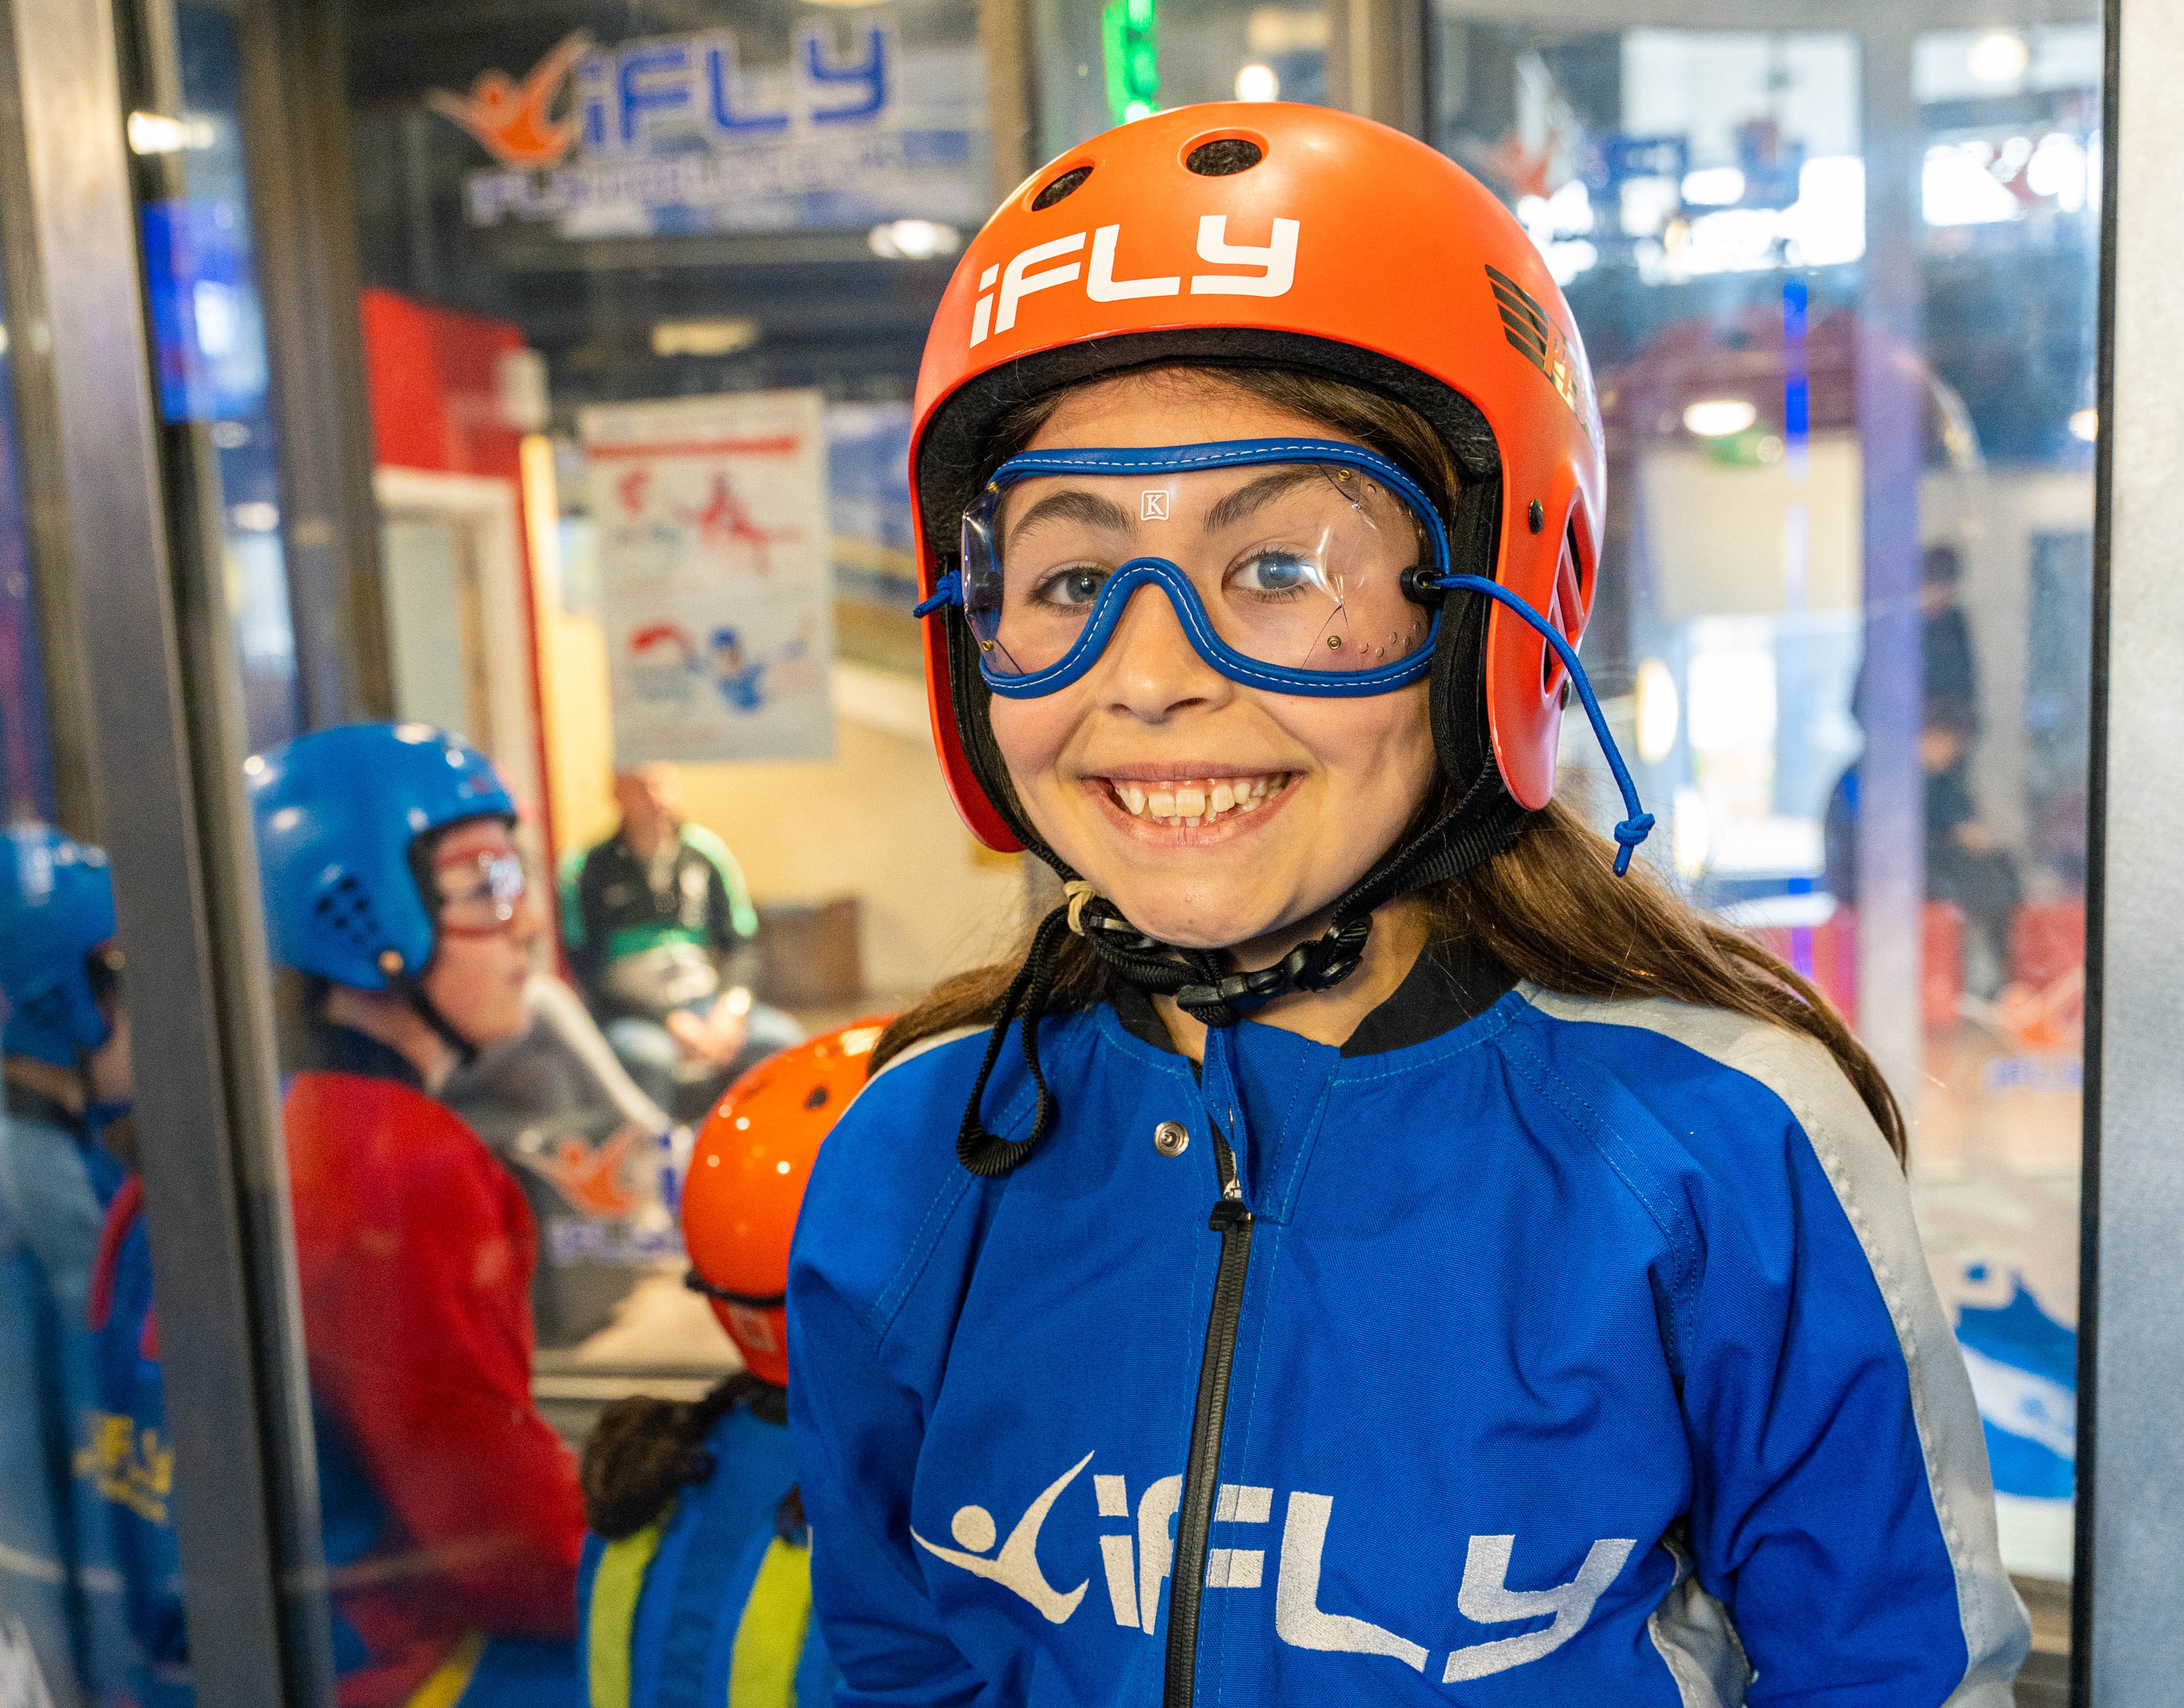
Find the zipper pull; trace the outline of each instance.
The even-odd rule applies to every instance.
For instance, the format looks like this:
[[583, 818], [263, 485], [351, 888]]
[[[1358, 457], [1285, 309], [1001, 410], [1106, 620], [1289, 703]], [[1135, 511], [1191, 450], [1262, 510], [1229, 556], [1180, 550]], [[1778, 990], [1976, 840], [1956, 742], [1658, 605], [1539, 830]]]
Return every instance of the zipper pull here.
[[1217, 1127], [1212, 1134], [1222, 1193], [1209, 1218], [1209, 1226], [1214, 1231], [1225, 1234], [1251, 1225], [1253, 1218], [1243, 1199], [1234, 1153], [1230, 1145]]

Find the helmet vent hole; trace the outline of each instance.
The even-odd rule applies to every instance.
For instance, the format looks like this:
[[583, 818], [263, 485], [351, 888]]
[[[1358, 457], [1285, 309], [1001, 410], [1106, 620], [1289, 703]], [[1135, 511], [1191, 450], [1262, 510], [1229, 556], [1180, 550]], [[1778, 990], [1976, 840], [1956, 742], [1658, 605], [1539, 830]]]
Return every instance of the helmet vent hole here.
[[1073, 168], [1058, 176], [1040, 190], [1030, 204], [1034, 211], [1042, 210], [1056, 204], [1074, 193], [1090, 175], [1092, 169], [1089, 165]]
[[1193, 149], [1184, 161], [1187, 169], [1194, 174], [1208, 176], [1228, 176], [1245, 171], [1258, 165], [1263, 158], [1263, 149], [1256, 143], [1241, 137], [1224, 137], [1207, 142]]
[[367, 890], [354, 874], [344, 873], [315, 897], [315, 910], [323, 926], [360, 951], [369, 954], [382, 935], [372, 902]]

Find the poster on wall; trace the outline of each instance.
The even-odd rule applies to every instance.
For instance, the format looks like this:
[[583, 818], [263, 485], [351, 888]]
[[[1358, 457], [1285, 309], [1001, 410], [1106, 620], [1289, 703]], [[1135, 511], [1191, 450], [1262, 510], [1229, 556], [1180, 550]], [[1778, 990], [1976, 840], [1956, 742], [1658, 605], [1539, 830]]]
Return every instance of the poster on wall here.
[[821, 394], [784, 391], [595, 405], [578, 416], [591, 483], [603, 616], [608, 643], [616, 764], [826, 759], [835, 751], [827, 670], [833, 650], [829, 529]]

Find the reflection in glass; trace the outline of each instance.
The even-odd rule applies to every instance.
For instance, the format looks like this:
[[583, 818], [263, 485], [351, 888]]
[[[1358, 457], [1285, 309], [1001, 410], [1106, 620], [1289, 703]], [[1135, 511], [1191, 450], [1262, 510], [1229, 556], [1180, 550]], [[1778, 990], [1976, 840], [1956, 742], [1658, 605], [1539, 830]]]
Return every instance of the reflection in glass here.
[[294, 732], [300, 713], [281, 527], [281, 495], [269, 395], [270, 372], [264, 316], [257, 285], [241, 121], [241, 64], [233, 16], [220, 6], [180, 4], [174, 19], [182, 117], [140, 114], [131, 131], [131, 148], [153, 165], [161, 188], [140, 208], [148, 302], [162, 418], [187, 433], [181, 464], [196, 486], [193, 520], [199, 548], [217, 567], [225, 589], [240, 675], [248, 741], [254, 746]]
[[0, 1676], [19, 1701], [115, 1704], [157, 1701], [184, 1657], [166, 1643], [161, 1607], [172, 1603], [171, 1457], [157, 1387], [138, 1381], [149, 1275], [145, 1242], [130, 1239], [136, 1203], [134, 1078], [110, 879], [105, 854], [36, 822], [18, 822], [0, 840], [0, 1073], [5, 1076], [5, 1112], [0, 1115]]
[[1176, 106], [1215, 100], [1323, 102], [1326, 98], [1329, 13], [1324, 3], [1267, 4], [1231, 0], [1185, 6], [1150, 0], [1111, 0], [1097, 5], [1072, 0], [1039, 0], [1033, 9], [1040, 98], [1040, 157], [1045, 159], [1113, 126]]
[[[1911, 1171], [1923, 1231], [1985, 1418], [2008, 1564], [2029, 1581], [2070, 1574], [2090, 539], [2100, 35], [2093, 25], [1929, 31], [1907, 53], [1844, 32], [1585, 29], [1471, 20], [1459, 3], [1440, 9], [1437, 142], [1498, 189], [1567, 287], [1599, 377], [1611, 458], [1609, 532], [1630, 602], [1601, 612], [1586, 642], [1596, 679], [1624, 684], [1647, 798], [1668, 802], [1674, 873], [1694, 896], [1752, 929], [1853, 1018], [1877, 993], [1858, 968], [1861, 876], [1913, 862], [1925, 873], [1917, 991], [1887, 994], [1923, 1035]], [[1879, 226], [1867, 167], [1908, 139], [1870, 135], [1861, 107], [1879, 79], [1904, 84], [1916, 116], [1914, 226]], [[1916, 495], [1915, 614], [1873, 594], [1872, 493], [1889, 482]], [[1925, 811], [1909, 851], [1863, 812], [1864, 771], [1914, 745]], [[1860, 388], [1885, 373], [1919, 412], [1915, 467], [1894, 470], [1859, 410]], [[1924, 311], [1915, 340], [1875, 305], [1872, 254], [1909, 253]], [[1902, 651], [1866, 656], [1866, 636], [1908, 613], [1918, 636], [1914, 680]], [[1886, 734], [1874, 709], [1885, 701], [1914, 707], [1908, 730]]]

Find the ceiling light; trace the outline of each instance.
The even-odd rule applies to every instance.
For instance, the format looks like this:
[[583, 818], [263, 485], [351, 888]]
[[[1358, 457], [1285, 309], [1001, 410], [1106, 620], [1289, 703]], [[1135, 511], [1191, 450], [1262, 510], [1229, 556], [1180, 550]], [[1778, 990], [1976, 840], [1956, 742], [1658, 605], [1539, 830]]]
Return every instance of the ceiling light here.
[[1982, 83], [2001, 85], [2013, 83], [2023, 76], [2030, 65], [2031, 53], [2022, 36], [2003, 30], [1985, 35], [1972, 46], [1969, 56], [1969, 68], [1974, 78]]
[[2068, 421], [2069, 432], [2075, 438], [2089, 444], [2097, 441], [2099, 429], [2099, 417], [2097, 409], [2087, 407], [2074, 411]]
[[125, 125], [129, 148], [138, 155], [157, 155], [209, 147], [215, 139], [212, 120], [201, 116], [176, 117], [141, 110], [130, 113]]
[[659, 357], [676, 356], [719, 357], [736, 353], [756, 343], [759, 334], [758, 322], [747, 317], [657, 321], [650, 330], [651, 353]]
[[1235, 77], [1234, 91], [1237, 100], [1249, 102], [1266, 102], [1279, 99], [1280, 85], [1278, 75], [1269, 65], [1255, 63], [1247, 64], [1240, 69]]
[[1740, 433], [1752, 426], [1757, 418], [1756, 407], [1743, 399], [1726, 398], [1696, 401], [1685, 409], [1682, 418], [1685, 427], [1696, 436], [1711, 438], [1727, 437]]
[[961, 235], [955, 226], [920, 219], [905, 218], [875, 226], [868, 234], [868, 245], [873, 254], [885, 259], [925, 260], [955, 254], [961, 246]]

